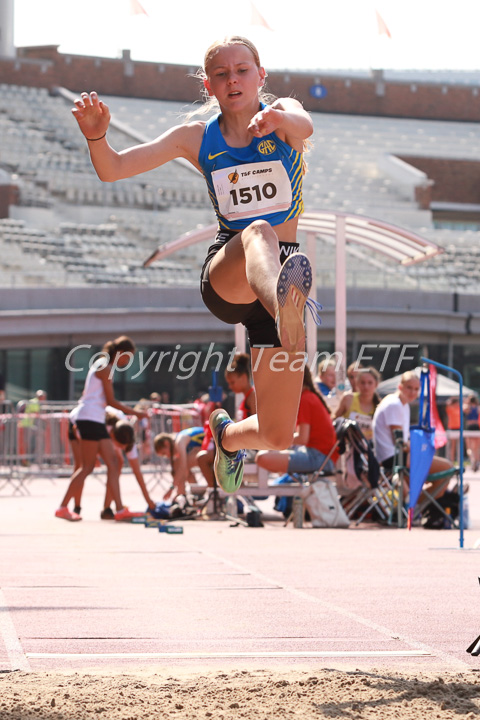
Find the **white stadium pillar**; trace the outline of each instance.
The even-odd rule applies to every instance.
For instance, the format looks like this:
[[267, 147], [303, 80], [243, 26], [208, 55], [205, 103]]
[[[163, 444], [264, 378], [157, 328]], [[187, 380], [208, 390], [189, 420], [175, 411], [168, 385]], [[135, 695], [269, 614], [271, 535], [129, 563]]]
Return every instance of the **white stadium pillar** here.
[[0, 5], [0, 57], [15, 57], [14, 34], [14, 0], [1, 0]]
[[337, 389], [339, 393], [343, 393], [345, 389], [346, 365], [347, 337], [347, 318], [346, 261], [346, 218], [342, 215], [338, 215], [336, 219], [336, 273], [335, 296], [335, 344], [334, 351], [341, 359], [340, 367], [337, 368]]

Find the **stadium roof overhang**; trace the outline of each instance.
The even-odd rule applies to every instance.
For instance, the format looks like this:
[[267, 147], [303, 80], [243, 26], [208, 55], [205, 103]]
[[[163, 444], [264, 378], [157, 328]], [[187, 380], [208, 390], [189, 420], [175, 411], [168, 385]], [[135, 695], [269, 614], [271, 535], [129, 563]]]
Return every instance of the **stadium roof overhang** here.
[[[407, 266], [424, 261], [442, 253], [443, 249], [412, 231], [369, 217], [339, 212], [321, 211], [312, 213], [305, 213], [299, 218], [298, 229], [307, 233], [307, 253], [312, 263], [313, 274], [315, 279], [315, 237], [332, 238], [336, 249], [335, 330], [335, 350], [343, 359], [339, 381], [341, 385], [346, 364], [346, 243], [362, 246], [370, 251], [384, 255], [396, 263]], [[172, 241], [159, 246], [145, 262], [146, 266], [179, 250], [202, 241], [213, 240], [217, 230], [217, 225], [213, 224], [206, 227], [191, 231]], [[309, 357], [313, 359], [317, 348], [316, 327], [307, 318], [307, 348]], [[236, 334], [236, 342], [238, 349], [242, 347], [243, 332]], [[311, 294], [315, 298], [315, 286]]]

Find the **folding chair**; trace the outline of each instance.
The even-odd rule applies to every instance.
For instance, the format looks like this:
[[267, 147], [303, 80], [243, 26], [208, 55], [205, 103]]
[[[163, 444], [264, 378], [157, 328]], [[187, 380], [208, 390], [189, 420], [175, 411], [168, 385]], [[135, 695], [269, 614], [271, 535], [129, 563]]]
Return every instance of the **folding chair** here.
[[346, 451], [346, 463], [345, 472], [339, 484], [339, 489], [342, 496], [342, 504], [349, 518], [352, 519], [358, 514], [355, 518], [355, 525], [361, 523], [368, 514], [375, 510], [380, 520], [387, 521], [390, 515], [392, 506], [392, 487], [389, 479], [375, 457], [372, 447], [355, 421], [348, 419], [338, 419], [342, 421], [336, 427], [339, 449]]
[[[439, 497], [448, 486], [452, 477], [457, 476], [458, 478], [459, 470], [457, 466], [444, 471], [428, 475], [423, 486], [420, 498], [415, 507], [413, 513], [413, 522], [420, 520], [429, 506], [432, 505], [438, 510], [443, 517], [446, 523], [451, 523], [452, 527], [459, 529], [459, 522], [450, 515], [439, 501]], [[432, 493], [425, 488], [425, 484], [439, 482]]]
[[408, 476], [408, 469], [404, 463], [404, 450], [403, 431], [398, 429], [394, 431], [395, 444], [395, 448], [391, 479], [390, 480], [392, 491], [391, 495], [392, 501], [391, 509], [388, 520], [388, 525], [393, 525], [393, 519], [396, 509], [397, 523], [397, 527], [402, 528], [408, 523], [408, 512], [404, 501], [406, 493], [406, 484]]
[[[454, 466], [444, 471], [428, 475], [423, 485], [420, 498], [415, 507], [413, 513], [412, 522], [418, 521], [425, 512], [432, 503], [444, 518], [446, 522], [450, 522], [452, 526], [458, 529], [459, 525], [446, 511], [437, 499], [448, 486], [453, 476], [459, 476], [459, 468]], [[395, 454], [393, 466], [392, 486], [393, 492], [397, 499], [395, 505], [397, 509], [397, 519], [398, 527], [405, 527], [408, 514], [404, 501], [404, 482], [408, 484], [409, 474], [409, 468], [404, 464], [403, 453], [403, 439], [401, 431], [396, 431]], [[432, 493], [427, 490], [424, 485], [439, 482]], [[393, 524], [393, 512], [388, 523]]]

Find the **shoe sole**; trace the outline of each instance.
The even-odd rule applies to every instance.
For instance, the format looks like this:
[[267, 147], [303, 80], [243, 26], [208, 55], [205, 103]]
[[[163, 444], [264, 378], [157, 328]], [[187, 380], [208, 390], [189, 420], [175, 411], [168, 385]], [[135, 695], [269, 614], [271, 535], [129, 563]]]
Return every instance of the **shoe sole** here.
[[306, 256], [300, 253], [294, 253], [284, 263], [277, 278], [277, 297], [278, 309], [277, 330], [282, 347], [290, 353], [304, 352], [305, 348], [305, 337], [304, 310], [307, 299], [312, 286], [312, 271], [310, 262]]

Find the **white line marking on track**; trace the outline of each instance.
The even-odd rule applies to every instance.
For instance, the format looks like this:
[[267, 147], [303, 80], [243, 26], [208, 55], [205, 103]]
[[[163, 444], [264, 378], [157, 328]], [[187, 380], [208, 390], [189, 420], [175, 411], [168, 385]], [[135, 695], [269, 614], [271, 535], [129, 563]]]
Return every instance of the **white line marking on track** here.
[[414, 650], [405, 650], [403, 651], [292, 651], [264, 652], [260, 651], [242, 652], [214, 652], [140, 653], [27, 653], [27, 657], [31, 659], [73, 659], [98, 658], [149, 659], [153, 658], [162, 659], [187, 659], [222, 658], [311, 658], [334, 657], [415, 657], [431, 655], [427, 652]]
[[12, 670], [31, 671], [30, 665], [24, 652], [16, 632], [15, 627], [11, 618], [6, 600], [2, 590], [0, 588], [0, 636], [5, 646]]
[[364, 626], [372, 629], [384, 636], [390, 639], [393, 637], [428, 656], [431, 655], [462, 669], [469, 669], [470, 667], [467, 663], [449, 654], [437, 649], [431, 647], [424, 643], [415, 640], [405, 635], [378, 624], [351, 611], [345, 608], [285, 584], [278, 580], [274, 580], [264, 574], [249, 569], [212, 552], [207, 551], [203, 551], [203, 554], [216, 560], [221, 561], [227, 565], [239, 571], [248, 572], [254, 577], [264, 582], [278, 587], [295, 596], [322, 606], [323, 608], [340, 615], [348, 618]]

